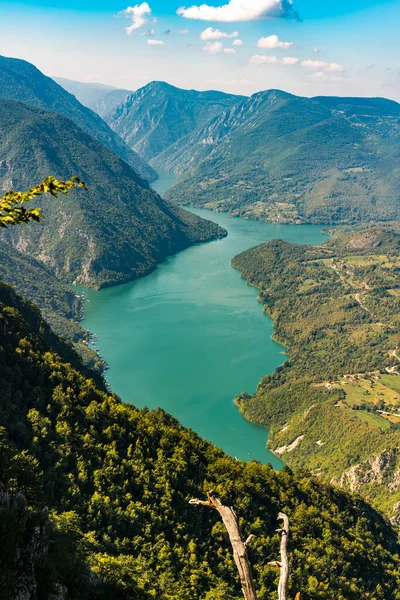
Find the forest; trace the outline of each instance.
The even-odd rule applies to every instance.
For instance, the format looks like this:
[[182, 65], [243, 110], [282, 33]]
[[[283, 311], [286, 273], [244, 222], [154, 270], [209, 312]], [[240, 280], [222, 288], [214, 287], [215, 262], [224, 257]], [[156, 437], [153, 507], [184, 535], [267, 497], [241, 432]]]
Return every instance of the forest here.
[[[347, 474], [356, 467], [352, 486], [391, 517], [400, 493], [396, 483], [400, 468], [397, 451], [400, 435], [396, 396], [392, 393], [388, 402], [382, 389], [374, 391], [383, 374], [393, 374], [388, 384], [396, 387], [399, 360], [395, 352], [399, 342], [400, 297], [398, 284], [400, 235], [389, 228], [374, 227], [350, 233], [338, 231], [331, 240], [318, 247], [293, 245], [280, 241], [273, 241], [249, 250], [234, 258], [232, 263], [250, 283], [260, 289], [259, 298], [265, 310], [274, 320], [276, 340], [285, 346], [289, 358], [273, 374], [262, 379], [254, 396], [242, 395], [235, 400], [247, 418], [271, 426], [270, 447], [282, 455], [286, 463], [293, 467], [307, 468], [327, 480], [346, 483]], [[356, 382], [373, 381], [372, 391], [362, 390], [362, 402], [353, 402]], [[377, 475], [371, 472], [371, 463], [382, 453], [388, 453], [388, 460], [383, 460]], [[383, 416], [370, 417], [372, 412], [383, 409]], [[297, 440], [295, 448], [289, 447]]]

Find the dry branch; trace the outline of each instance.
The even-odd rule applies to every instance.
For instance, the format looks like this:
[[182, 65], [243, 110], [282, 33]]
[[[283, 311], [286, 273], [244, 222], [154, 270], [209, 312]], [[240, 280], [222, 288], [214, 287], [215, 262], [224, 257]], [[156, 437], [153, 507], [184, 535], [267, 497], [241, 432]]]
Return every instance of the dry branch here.
[[254, 584], [247, 553], [247, 548], [254, 536], [250, 535], [245, 542], [242, 540], [237, 517], [232, 507], [223, 506], [218, 498], [213, 495], [213, 491], [208, 492], [208, 500], [206, 501], [195, 499], [190, 500], [191, 504], [201, 505], [209, 507], [218, 511], [228, 532], [233, 551], [234, 559], [239, 573], [242, 590], [245, 600], [257, 600]]
[[[283, 527], [277, 530], [277, 531], [281, 533], [280, 558], [280, 562], [276, 561], [268, 563], [271, 566], [276, 566], [280, 568], [280, 578], [278, 588], [278, 600], [287, 600], [287, 592], [289, 572], [289, 565], [288, 561], [287, 548], [289, 536], [289, 519], [287, 515], [283, 513], [278, 513], [278, 520], [283, 520]], [[300, 593], [296, 598], [296, 599], [300, 598]]]

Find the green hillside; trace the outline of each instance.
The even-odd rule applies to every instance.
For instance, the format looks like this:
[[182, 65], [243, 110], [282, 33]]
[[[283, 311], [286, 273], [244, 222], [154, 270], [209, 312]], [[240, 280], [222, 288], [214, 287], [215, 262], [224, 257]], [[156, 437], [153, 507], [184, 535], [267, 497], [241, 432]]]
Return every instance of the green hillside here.
[[130, 147], [146, 160], [152, 159], [165, 150], [181, 138], [203, 126], [207, 121], [240, 101], [243, 97], [215, 91], [200, 92], [195, 90], [184, 90], [170, 85], [164, 82], [155, 81], [148, 84], [130, 95], [125, 102], [116, 108], [115, 113], [108, 116], [107, 121], [110, 125], [125, 141]]
[[41, 263], [25, 254], [23, 254], [4, 242], [0, 242], [0, 279], [13, 286], [17, 293], [23, 296], [37, 305], [55, 333], [74, 344], [75, 348], [82, 358], [86, 365], [99, 370], [103, 370], [103, 364], [96, 353], [88, 347], [88, 333], [77, 322], [83, 309], [83, 300], [73, 292], [71, 288], [60, 281]]
[[400, 172], [398, 162], [400, 142], [400, 104], [385, 99], [305, 98], [294, 96], [281, 91], [272, 90], [258, 93], [236, 105], [211, 121], [194, 133], [183, 138], [165, 153], [159, 155], [153, 164], [173, 171], [179, 176], [176, 184], [167, 197], [179, 203], [225, 211], [235, 215], [278, 222], [354, 223], [359, 221], [396, 219], [399, 215]]
[[243, 395], [236, 401], [247, 418], [271, 426], [269, 445], [289, 466], [307, 468], [323, 479], [336, 482], [349, 489], [356, 490], [400, 524], [400, 403], [398, 393], [400, 382], [399, 346], [400, 300], [399, 271], [400, 235], [385, 229], [373, 228], [352, 233], [339, 233], [331, 240], [318, 247], [294, 245], [280, 241], [274, 241], [246, 251], [233, 259], [232, 264], [242, 272], [247, 281], [258, 288], [265, 310], [274, 320], [275, 338], [287, 348], [288, 360], [270, 376], [262, 379], [254, 396]]
[[0, 126], [3, 135], [0, 140], [0, 189], [28, 189], [33, 182], [42, 180], [50, 173], [62, 180], [76, 174], [88, 184], [88, 191], [75, 191], [69, 196], [57, 200], [46, 198], [37, 203], [45, 210], [43, 223], [24, 228], [9, 229], [0, 239], [6, 239], [20, 250], [40, 260], [55, 274], [68, 283], [77, 282], [88, 286], [99, 287], [123, 282], [145, 275], [169, 255], [185, 248], [194, 243], [226, 235], [220, 227], [161, 200], [159, 196], [144, 186], [142, 181], [126, 163], [67, 119], [57, 114], [31, 108], [21, 103], [2, 100], [0, 104]]
[[308, 477], [295, 477], [286, 469], [276, 474], [269, 466], [233, 460], [161, 411], [138, 410], [103, 392], [82, 372], [82, 368], [50, 331], [34, 307], [23, 302], [7, 285], [0, 284], [0, 566], [0, 596], [8, 600], [24, 590], [46, 599], [53, 592], [73, 600], [160, 600], [203, 599], [239, 600], [240, 590], [227, 536], [217, 514], [190, 506], [188, 501], [213, 488], [224, 501], [235, 505], [243, 531], [256, 534], [250, 555], [260, 600], [276, 599], [277, 571], [266, 563], [278, 556], [280, 537], [275, 531], [278, 510], [288, 512], [292, 525], [290, 598], [300, 589], [304, 600], [397, 600], [399, 596], [399, 564], [395, 534], [382, 518], [360, 499]]
[[0, 56], [0, 98], [20, 101], [33, 107], [59, 113], [70, 119], [82, 129], [118, 155], [134, 168], [137, 173], [145, 179], [151, 181], [157, 177], [155, 171], [123, 142], [98, 115], [84, 106], [71, 94], [53, 80], [42, 73], [32, 64], [23, 60]]

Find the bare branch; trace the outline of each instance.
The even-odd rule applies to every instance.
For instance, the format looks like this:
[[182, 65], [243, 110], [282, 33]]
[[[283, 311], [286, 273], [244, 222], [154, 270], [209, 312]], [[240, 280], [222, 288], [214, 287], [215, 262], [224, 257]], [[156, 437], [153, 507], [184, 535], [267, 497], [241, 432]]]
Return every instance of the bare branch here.
[[213, 491], [209, 491], [207, 501], [203, 501], [196, 499], [189, 500], [191, 504], [206, 506], [217, 510], [220, 515], [227, 530], [233, 550], [234, 559], [239, 573], [242, 589], [245, 600], [257, 600], [253, 579], [248, 559], [247, 551], [247, 547], [253, 536], [249, 536], [245, 542], [243, 542], [240, 531], [237, 517], [232, 507], [224, 506], [219, 499], [214, 496]]

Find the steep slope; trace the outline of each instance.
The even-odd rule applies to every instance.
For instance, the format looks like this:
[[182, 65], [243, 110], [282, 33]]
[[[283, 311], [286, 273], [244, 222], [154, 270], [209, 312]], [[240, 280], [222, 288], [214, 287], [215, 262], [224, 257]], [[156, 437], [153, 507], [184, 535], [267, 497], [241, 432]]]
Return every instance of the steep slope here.
[[75, 81], [69, 79], [58, 77], [53, 77], [54, 80], [66, 90], [77, 98], [81, 104], [91, 109], [104, 119], [109, 115], [114, 113], [118, 105], [122, 104], [128, 96], [132, 94], [132, 90], [128, 90], [120, 89], [107, 85], [95, 83], [87, 83]]
[[400, 172], [397, 158], [400, 147], [400, 105], [392, 101], [381, 99], [300, 98], [280, 91], [272, 90], [255, 94], [224, 113], [193, 134], [179, 141], [165, 154], [159, 155], [154, 163], [177, 173], [180, 177], [168, 197], [178, 202], [220, 210], [227, 210], [233, 214], [282, 222], [310, 222], [333, 223], [372, 219], [389, 220], [400, 215]]
[[249, 551], [260, 600], [276, 599], [277, 572], [267, 562], [278, 555], [280, 537], [275, 531], [278, 510], [285, 509], [291, 520], [291, 559], [290, 598], [300, 589], [305, 600], [399, 600], [399, 566], [395, 534], [382, 518], [360, 499], [308, 477], [298, 478], [286, 469], [276, 474], [269, 466], [233, 460], [161, 411], [140, 411], [97, 388], [77, 364], [67, 364], [61, 343], [55, 349], [53, 336], [37, 311], [17, 297], [9, 287], [0, 283], [0, 482], [0, 535], [0, 597], [16, 599], [15, 590], [27, 581], [26, 597], [32, 597], [49, 598], [52, 591], [71, 600], [167, 600], [216, 598], [238, 600], [241, 591], [228, 540], [217, 514], [191, 506], [188, 501], [212, 488], [226, 502], [235, 505], [243, 531], [257, 534]]
[[52, 79], [40, 72], [34, 65], [22, 60], [0, 56], [0, 98], [21, 101], [31, 106], [59, 113], [70, 119], [77, 125], [122, 158], [133, 167], [140, 176], [150, 181], [156, 179], [156, 172], [125, 144], [121, 138], [113, 132], [107, 124], [95, 113], [81, 104], [78, 100]]
[[207, 91], [203, 92], [179, 89], [164, 82], [152, 82], [135, 92], [126, 99], [125, 103], [119, 106], [114, 113], [107, 118], [107, 122], [126, 142], [133, 149], [146, 160], [152, 159], [179, 139], [200, 127], [210, 119], [240, 101], [243, 97], [223, 93], [216, 91]]
[[400, 368], [398, 355], [400, 312], [399, 259], [400, 233], [376, 227], [353, 233], [337, 233], [333, 239], [318, 247], [295, 245], [276, 240], [246, 251], [233, 259], [232, 264], [239, 269], [248, 282], [258, 288], [266, 312], [274, 319], [275, 329], [274, 337], [287, 347], [288, 361], [271, 376], [262, 378], [255, 395], [237, 398], [237, 403], [248, 418], [271, 427], [269, 445], [289, 466], [306, 468], [326, 480], [333, 480], [352, 490], [356, 490], [400, 524], [400, 401]]
[[221, 228], [190, 213], [166, 203], [146, 185], [126, 163], [67, 119], [56, 113], [45, 112], [17, 102], [1, 100], [0, 105], [0, 127], [3, 135], [0, 140], [0, 189], [27, 189], [50, 174], [64, 180], [74, 174], [85, 180], [89, 188], [87, 192], [81, 190], [63, 198], [41, 200], [39, 204], [44, 210], [45, 218], [42, 224], [36, 224], [31, 227], [9, 229], [2, 237], [24, 252], [38, 259], [66, 282], [77, 282], [97, 287], [124, 282], [146, 274], [169, 255], [185, 248], [193, 243], [225, 235]]
[[97, 369], [102, 370], [104, 366], [96, 353], [88, 347], [89, 334], [77, 322], [81, 315], [83, 308], [83, 300], [68, 286], [59, 281], [43, 264], [31, 257], [18, 251], [10, 245], [0, 241], [0, 279], [13, 286], [17, 293], [35, 303], [40, 309], [44, 317], [55, 333], [74, 344], [75, 348], [82, 358], [87, 366]]

